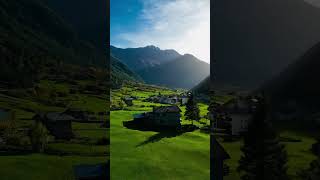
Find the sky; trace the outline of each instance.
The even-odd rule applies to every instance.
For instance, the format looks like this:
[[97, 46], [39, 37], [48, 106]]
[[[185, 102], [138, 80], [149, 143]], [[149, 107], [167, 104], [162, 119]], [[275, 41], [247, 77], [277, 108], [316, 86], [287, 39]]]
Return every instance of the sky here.
[[111, 28], [111, 45], [122, 48], [135, 47], [143, 47], [149, 45], [153, 45], [163, 49], [173, 49], [177, 51], [181, 54], [189, 53], [210, 64], [210, 0], [111, 0], [110, 8], [111, 12], [110, 24]]
[[305, 1], [310, 3], [314, 5], [315, 6], [320, 7], [320, 0], [305, 0]]

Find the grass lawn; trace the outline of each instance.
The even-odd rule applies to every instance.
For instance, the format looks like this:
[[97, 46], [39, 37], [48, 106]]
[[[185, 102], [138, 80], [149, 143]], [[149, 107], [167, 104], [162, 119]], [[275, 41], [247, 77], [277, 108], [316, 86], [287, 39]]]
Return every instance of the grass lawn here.
[[35, 179], [42, 180], [73, 180], [73, 171], [72, 166], [76, 164], [91, 164], [102, 163], [107, 161], [107, 156], [99, 157], [95, 157], [73, 156], [54, 156], [39, 154], [29, 154], [31, 155], [11, 156], [0, 156], [0, 166], [2, 167], [0, 170], [1, 180], [31, 180]]
[[[32, 153], [34, 154], [8, 155], [0, 155], [0, 180], [70, 180], [74, 178], [73, 166], [83, 164], [93, 164], [104, 163], [109, 160], [109, 145], [101, 144], [97, 144], [103, 139], [109, 139], [109, 128], [102, 128], [100, 123], [81, 123], [73, 122], [71, 126], [76, 137], [70, 141], [50, 141], [47, 149], [49, 154]], [[16, 97], [0, 94], [0, 108], [10, 109], [16, 112], [16, 124], [18, 129], [28, 129], [33, 122], [31, 119], [37, 111], [55, 111], [62, 112], [65, 108], [42, 102], [32, 95]], [[44, 91], [41, 97], [42, 100], [51, 99], [47, 96], [48, 92], [54, 90], [58, 92], [63, 92], [67, 95], [57, 98], [58, 101], [66, 102], [73, 107], [86, 111], [88, 110], [96, 114], [99, 112], [105, 112], [108, 106], [107, 99], [109, 98], [105, 95], [94, 95], [77, 93], [75, 94], [69, 94], [70, 85], [65, 83], [58, 83], [50, 81], [43, 81], [38, 85]], [[88, 82], [79, 82], [79, 84], [85, 84]], [[26, 135], [23, 137], [28, 139]]]
[[[316, 158], [311, 152], [310, 149], [312, 145], [315, 141], [315, 139], [304, 133], [299, 133], [287, 130], [282, 130], [280, 136], [283, 137], [302, 140], [299, 142], [284, 142], [288, 155], [288, 165], [287, 163], [288, 170], [287, 172], [291, 179], [295, 180], [299, 179], [297, 175], [298, 172], [309, 167], [310, 162]], [[231, 180], [240, 179], [240, 175], [236, 170], [238, 166], [238, 162], [242, 154], [240, 148], [242, 145], [242, 141], [230, 142], [223, 142], [219, 139], [222, 145], [230, 155], [232, 159], [226, 160], [226, 164], [230, 166], [230, 174], [224, 179]]]
[[[132, 115], [146, 111], [151, 111], [151, 107], [147, 106], [152, 105], [158, 105], [160, 104], [146, 103], [139, 100], [134, 102], [134, 106], [121, 111], [111, 111], [111, 123], [110, 127], [111, 143], [110, 153], [111, 157], [110, 161], [111, 165], [111, 179], [135, 179], [139, 180], [144, 179], [160, 180], [167, 179], [178, 179], [191, 180], [198, 179], [205, 180], [210, 178], [210, 157], [209, 153], [210, 149], [209, 144], [209, 135], [202, 133], [198, 130], [193, 132], [189, 132], [178, 136], [167, 136], [157, 132], [133, 130], [125, 128], [122, 124], [123, 121], [132, 120]], [[159, 90], [152, 90], [152, 92], [146, 90], [142, 92], [136, 91], [134, 95], [135, 96], [146, 98], [150, 95], [157, 94]], [[121, 90], [114, 93], [113, 94], [112, 98], [118, 98], [115, 96], [121, 96]], [[161, 90], [161, 94], [169, 94], [174, 93], [167, 90], [163, 93]], [[202, 110], [206, 109], [206, 105], [202, 104], [200, 106]], [[187, 121], [183, 121], [183, 124], [191, 123]], [[140, 107], [144, 104], [146, 107]], [[184, 111], [184, 107], [180, 109]], [[205, 112], [200, 113], [205, 114]]]

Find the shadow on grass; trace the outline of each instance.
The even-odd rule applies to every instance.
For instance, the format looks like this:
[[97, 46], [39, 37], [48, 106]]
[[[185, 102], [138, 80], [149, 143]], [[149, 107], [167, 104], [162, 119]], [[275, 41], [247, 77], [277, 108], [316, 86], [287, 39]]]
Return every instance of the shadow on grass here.
[[31, 149], [29, 148], [22, 148], [11, 146], [1, 146], [0, 149], [0, 156], [15, 156], [28, 155], [33, 153]]
[[166, 130], [158, 131], [158, 133], [148, 138], [148, 139], [141, 143], [136, 146], [137, 147], [143, 146], [150, 143], [154, 143], [159, 141], [164, 138], [171, 138], [176, 137], [188, 132], [192, 132], [197, 129], [198, 129], [198, 127], [194, 125], [183, 125], [178, 129], [170, 129]]

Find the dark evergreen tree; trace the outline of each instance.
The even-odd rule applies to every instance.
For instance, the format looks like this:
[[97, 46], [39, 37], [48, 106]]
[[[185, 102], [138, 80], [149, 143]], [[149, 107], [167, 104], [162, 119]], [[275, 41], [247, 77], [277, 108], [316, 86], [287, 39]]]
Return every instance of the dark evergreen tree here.
[[272, 128], [271, 124], [266, 117], [267, 115], [266, 108], [266, 104], [263, 98], [259, 98], [257, 103], [253, 105], [254, 113], [253, 117], [249, 125], [248, 130], [244, 138], [244, 144], [241, 149], [243, 155], [239, 161], [239, 165], [238, 170], [241, 174], [241, 179], [246, 180], [284, 180], [288, 179], [286, 171], [287, 171], [286, 162], [287, 164], [287, 154], [284, 145], [280, 144], [276, 131]]
[[317, 143], [316, 142], [313, 146], [313, 152], [316, 156], [317, 154], [317, 159], [313, 161], [310, 163], [310, 167], [307, 169], [302, 171], [299, 175], [302, 178], [300, 179], [309, 180], [319, 180], [320, 178], [320, 138], [319, 140], [318, 138]]
[[196, 102], [192, 93], [189, 93], [189, 98], [186, 104], [186, 110], [184, 116], [185, 114], [186, 119], [191, 121], [193, 126], [193, 121], [196, 120], [194, 121], [199, 121], [200, 119], [200, 112], [198, 104]]

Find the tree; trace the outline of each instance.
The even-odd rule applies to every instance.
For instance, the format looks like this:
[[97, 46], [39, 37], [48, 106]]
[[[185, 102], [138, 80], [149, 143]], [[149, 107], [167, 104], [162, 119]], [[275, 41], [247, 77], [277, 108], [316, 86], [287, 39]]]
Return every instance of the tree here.
[[41, 121], [38, 120], [37, 119], [31, 128], [29, 132], [29, 135], [32, 146], [33, 151], [41, 153], [46, 149], [48, 141], [48, 137], [49, 137], [48, 131]]
[[246, 180], [284, 180], [288, 179], [286, 171], [287, 171], [286, 162], [287, 164], [287, 154], [284, 145], [280, 144], [277, 134], [266, 117], [267, 116], [266, 109], [266, 105], [263, 98], [259, 98], [258, 102], [253, 106], [254, 110], [254, 114], [244, 138], [244, 144], [241, 149], [243, 155], [239, 161], [239, 165], [238, 170], [241, 174], [241, 179]]
[[302, 171], [299, 175], [302, 178], [300, 179], [311, 180], [319, 180], [320, 178], [320, 152], [319, 154], [320, 139], [318, 139], [316, 144], [312, 145], [315, 146], [312, 148], [317, 147], [314, 150], [314, 154], [317, 155], [317, 159], [313, 161], [310, 163], [310, 167], [307, 169]]
[[186, 110], [184, 116], [185, 114], [186, 119], [191, 121], [193, 126], [193, 122], [194, 120], [199, 121], [200, 119], [200, 111], [198, 106], [194, 99], [193, 94], [191, 93], [189, 93], [189, 98], [186, 104]]

